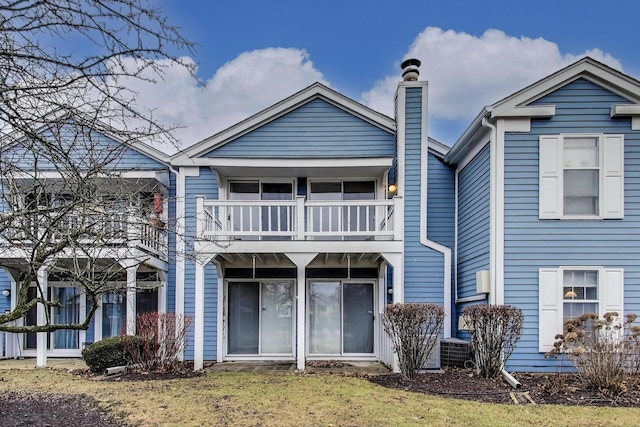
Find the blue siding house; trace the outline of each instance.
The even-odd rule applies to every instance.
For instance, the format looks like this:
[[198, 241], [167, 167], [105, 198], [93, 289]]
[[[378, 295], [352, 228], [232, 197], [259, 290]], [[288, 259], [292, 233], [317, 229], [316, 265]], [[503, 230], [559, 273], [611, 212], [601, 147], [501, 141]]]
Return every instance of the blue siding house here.
[[[458, 229], [456, 254], [458, 311], [471, 300], [495, 304], [509, 304], [522, 308], [525, 318], [524, 333], [506, 368], [515, 371], [552, 371], [556, 365], [543, 357], [552, 347], [555, 335], [562, 332], [564, 321], [587, 312], [639, 312], [638, 277], [640, 267], [637, 240], [638, 215], [636, 197], [640, 187], [637, 177], [640, 130], [640, 82], [589, 58], [585, 58], [482, 110], [473, 123], [451, 149], [444, 160], [457, 170]], [[472, 274], [480, 270], [486, 271], [487, 287], [481, 290]]]
[[[640, 82], [587, 57], [483, 109], [451, 148], [428, 137], [428, 83], [418, 79], [419, 60], [404, 61], [403, 80], [397, 84], [394, 119], [373, 111], [318, 82], [245, 120], [168, 158], [142, 146], [128, 148], [117, 166], [125, 173], [149, 179], [165, 200], [162, 220], [176, 227], [166, 235], [166, 248], [143, 268], [158, 273], [154, 286], [157, 309], [193, 319], [183, 356], [201, 370], [205, 362], [280, 360], [293, 362], [301, 371], [308, 360], [375, 360], [394, 367], [392, 346], [382, 330], [381, 314], [388, 302], [429, 302], [444, 306], [446, 319], [441, 339], [469, 339], [461, 311], [470, 304], [510, 304], [521, 308], [525, 316], [524, 334], [506, 368], [513, 371], [550, 371], [556, 367], [543, 357], [566, 319], [588, 311], [640, 311], [640, 247], [637, 243], [640, 211], [640, 91]], [[92, 342], [109, 335], [99, 315], [75, 347], [62, 351], [24, 337], [7, 335], [2, 356], [38, 355], [38, 364], [58, 355], [79, 355], [80, 342]], [[20, 261], [0, 252], [0, 288], [7, 287], [10, 297], [0, 296], [0, 310], [11, 308]], [[127, 320], [136, 315], [136, 275], [127, 275], [131, 289], [124, 302]], [[428, 364], [439, 368], [438, 354]], [[104, 144], [118, 143], [105, 136]], [[135, 328], [127, 321], [127, 333]]]

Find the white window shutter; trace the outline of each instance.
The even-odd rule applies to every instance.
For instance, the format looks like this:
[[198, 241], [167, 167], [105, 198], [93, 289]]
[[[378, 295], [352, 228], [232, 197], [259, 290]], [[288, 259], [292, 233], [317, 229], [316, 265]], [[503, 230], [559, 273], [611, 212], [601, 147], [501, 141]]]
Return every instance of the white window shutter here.
[[603, 186], [602, 191], [603, 197], [602, 216], [606, 219], [622, 219], [624, 216], [624, 135], [604, 135], [603, 150]]
[[617, 312], [623, 317], [624, 299], [624, 270], [619, 268], [613, 268], [611, 269], [604, 269], [603, 274], [603, 279], [598, 291], [600, 292], [599, 299], [601, 301], [602, 307], [600, 311], [602, 315], [607, 312]]
[[563, 211], [563, 178], [562, 149], [559, 135], [542, 135], [539, 139], [539, 219], [558, 219], [562, 217]]
[[562, 333], [563, 329], [562, 320], [562, 277], [560, 269], [554, 268], [548, 269], [543, 267], [539, 272], [539, 327], [538, 331], [539, 337], [539, 352], [547, 352], [553, 349], [553, 345], [555, 341], [555, 335]]

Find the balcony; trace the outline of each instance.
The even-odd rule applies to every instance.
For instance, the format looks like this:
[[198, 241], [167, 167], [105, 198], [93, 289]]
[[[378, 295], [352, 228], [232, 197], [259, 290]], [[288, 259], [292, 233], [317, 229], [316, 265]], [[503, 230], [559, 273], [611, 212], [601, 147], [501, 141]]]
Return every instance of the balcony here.
[[401, 230], [394, 222], [402, 207], [400, 197], [389, 200], [325, 201], [307, 201], [303, 195], [292, 201], [275, 200], [243, 201], [210, 200], [200, 196], [197, 200], [198, 223], [197, 231], [199, 239], [215, 241], [250, 240], [401, 240]]
[[152, 220], [125, 212], [103, 212], [88, 214], [67, 214], [57, 218], [49, 216], [21, 217], [14, 218], [11, 224], [4, 230], [3, 237], [14, 245], [27, 247], [31, 245], [33, 239], [42, 239], [55, 243], [67, 236], [81, 244], [91, 247], [116, 247], [137, 248], [160, 258], [166, 258], [167, 246], [167, 233], [163, 223], [157, 220]]

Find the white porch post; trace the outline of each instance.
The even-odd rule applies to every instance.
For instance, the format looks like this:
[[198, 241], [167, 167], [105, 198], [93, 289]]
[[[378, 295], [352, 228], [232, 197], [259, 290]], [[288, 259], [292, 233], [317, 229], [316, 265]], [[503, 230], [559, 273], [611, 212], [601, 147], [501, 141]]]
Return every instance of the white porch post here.
[[306, 197], [299, 194], [296, 198], [296, 240], [304, 240], [305, 232], [306, 232], [305, 227], [305, 217], [304, 204]]
[[306, 276], [305, 271], [306, 265], [316, 257], [318, 253], [300, 253], [294, 254], [286, 253], [285, 255], [296, 265], [297, 271], [297, 303], [296, 307], [297, 317], [296, 327], [297, 331], [297, 337], [296, 368], [301, 371], [305, 369], [306, 345]]
[[[38, 332], [37, 335], [36, 360], [36, 367], [45, 367], [47, 362], [47, 332]], [[40, 295], [43, 299], [48, 300], [49, 297], [48, 292], [48, 286], [47, 282], [48, 278], [48, 270], [49, 265], [44, 264], [37, 270], [37, 279]], [[37, 325], [44, 325], [47, 321], [47, 316], [45, 304], [37, 304]]]
[[195, 296], [194, 319], [194, 371], [202, 370], [204, 366], [204, 311], [205, 289], [205, 266], [216, 256], [213, 253], [204, 260], [196, 260], [195, 265]]
[[389, 264], [393, 267], [392, 294], [393, 298], [392, 299], [393, 303], [400, 303], [404, 302], [403, 275], [403, 253], [383, 253], [382, 255]]
[[159, 276], [160, 285], [158, 295], [158, 313], [167, 313], [167, 272], [162, 270], [158, 270]]
[[127, 301], [126, 312], [127, 327], [126, 328], [127, 335], [135, 335], [136, 331], [136, 276], [138, 265], [137, 265], [127, 267], [126, 301]]
[[[392, 293], [392, 299], [393, 303], [400, 303], [404, 302], [403, 281], [403, 253], [383, 253], [382, 255], [385, 259], [393, 268]], [[399, 365], [396, 353], [394, 351], [391, 367], [393, 372], [400, 372]]]

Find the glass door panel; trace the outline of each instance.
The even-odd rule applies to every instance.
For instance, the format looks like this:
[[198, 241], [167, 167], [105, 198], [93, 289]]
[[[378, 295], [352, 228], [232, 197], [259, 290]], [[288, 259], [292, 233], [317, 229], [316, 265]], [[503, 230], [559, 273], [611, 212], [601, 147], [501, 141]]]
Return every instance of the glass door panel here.
[[126, 295], [122, 292], [110, 292], [102, 296], [102, 339], [119, 335], [126, 323]]
[[[79, 323], [80, 319], [80, 292], [78, 287], [51, 287], [52, 294], [49, 299], [53, 301], [58, 300], [61, 306], [52, 308], [54, 324], [68, 324]], [[55, 349], [79, 349], [79, 330], [57, 330], [52, 333], [54, 346]]]
[[312, 354], [341, 354], [340, 302], [340, 282], [317, 282], [310, 284], [309, 307], [309, 331], [310, 335], [309, 342], [309, 352]]
[[370, 283], [314, 282], [309, 286], [309, 355], [373, 354], [374, 350], [373, 344], [374, 338], [374, 285]]
[[262, 286], [261, 337], [261, 353], [274, 354], [291, 354], [293, 349], [292, 344], [292, 282], [264, 282]]
[[373, 302], [373, 284], [343, 283], [343, 353], [373, 353], [373, 323], [374, 319]]
[[228, 340], [228, 350], [229, 354], [258, 354], [259, 340], [259, 319], [260, 315], [259, 294], [259, 288], [258, 283], [252, 282], [245, 283], [239, 282], [232, 282], [228, 284], [228, 311], [229, 313], [228, 324], [229, 335]]

